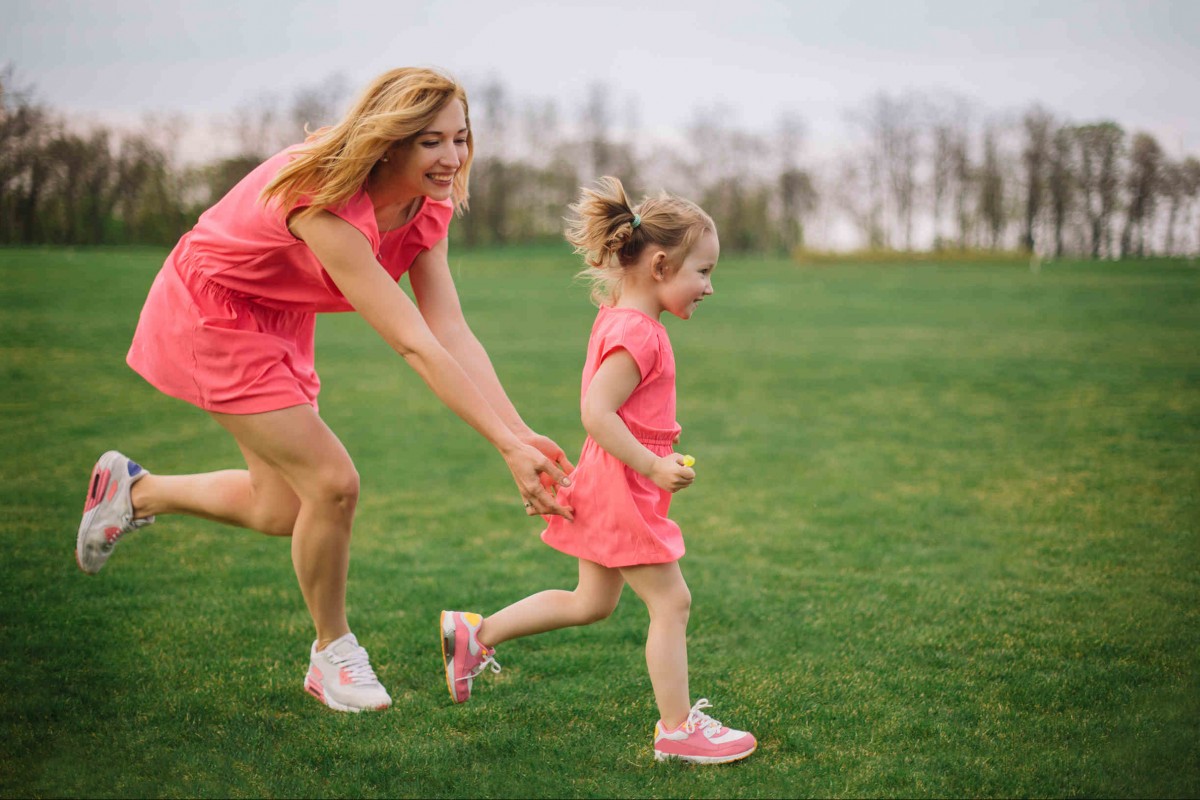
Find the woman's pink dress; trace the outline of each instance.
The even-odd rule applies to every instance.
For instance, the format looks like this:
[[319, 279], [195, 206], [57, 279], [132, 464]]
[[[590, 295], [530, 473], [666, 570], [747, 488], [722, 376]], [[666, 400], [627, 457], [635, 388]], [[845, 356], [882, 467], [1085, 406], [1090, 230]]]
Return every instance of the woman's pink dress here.
[[[203, 215], [170, 254], [149, 291], [126, 362], [160, 391], [205, 409], [230, 414], [262, 413], [305, 403], [316, 407], [320, 383], [314, 364], [315, 313], [353, 310], [309, 248], [289, 232], [282, 209], [263, 205], [258, 194], [292, 157], [285, 150], [258, 166]], [[364, 188], [339, 207], [327, 209], [353, 226], [368, 240], [382, 269], [397, 281], [411, 266], [417, 255], [445, 238], [453, 211], [449, 203], [425, 199], [419, 212], [405, 226], [380, 234], [370, 199]]]
[[[677, 561], [685, 552], [681, 528], [667, 517], [671, 495], [605, 451], [589, 436], [585, 442], [569, 487], [558, 490], [558, 502], [574, 507], [574, 523], [559, 516], [547, 516], [548, 526], [542, 534], [542, 541], [563, 552], [610, 568]], [[626, 350], [636, 361], [642, 380], [617, 413], [637, 439], [659, 457], [670, 454], [681, 429], [676, 420], [675, 362], [665, 327], [659, 322], [635, 309], [602, 307], [593, 325], [582, 379], [581, 402], [602, 360], [620, 348]]]

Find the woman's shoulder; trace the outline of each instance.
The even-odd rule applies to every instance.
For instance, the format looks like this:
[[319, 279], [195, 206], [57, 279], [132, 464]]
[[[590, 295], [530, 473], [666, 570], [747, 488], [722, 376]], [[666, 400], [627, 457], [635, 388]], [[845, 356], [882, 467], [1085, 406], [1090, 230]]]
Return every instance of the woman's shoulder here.
[[421, 208], [413, 221], [413, 227], [418, 231], [421, 238], [429, 244], [439, 241], [447, 235], [450, 223], [454, 213], [453, 205], [448, 201], [436, 200], [426, 197]]

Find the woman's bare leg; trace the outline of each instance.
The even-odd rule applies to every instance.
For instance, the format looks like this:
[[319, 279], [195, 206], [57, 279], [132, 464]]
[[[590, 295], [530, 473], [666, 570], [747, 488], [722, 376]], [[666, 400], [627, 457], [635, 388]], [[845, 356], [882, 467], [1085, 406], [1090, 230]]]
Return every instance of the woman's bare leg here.
[[137, 514], [181, 512], [271, 532], [291, 531], [293, 563], [306, 604], [315, 623], [318, 650], [349, 631], [344, 609], [351, 528], [359, 490], [359, 476], [345, 448], [310, 405], [302, 405], [261, 414], [241, 415], [211, 414], [235, 438], [247, 458], [247, 471], [233, 470], [194, 476], [148, 476], [134, 485], [151, 484], [134, 500]]
[[187, 514], [272, 535], [290, 536], [300, 507], [300, 499], [280, 474], [255, 453], [238, 443], [248, 468], [243, 470], [232, 469], [192, 475], [168, 475], [148, 474], [132, 486], [131, 497], [136, 518], [170, 514]]

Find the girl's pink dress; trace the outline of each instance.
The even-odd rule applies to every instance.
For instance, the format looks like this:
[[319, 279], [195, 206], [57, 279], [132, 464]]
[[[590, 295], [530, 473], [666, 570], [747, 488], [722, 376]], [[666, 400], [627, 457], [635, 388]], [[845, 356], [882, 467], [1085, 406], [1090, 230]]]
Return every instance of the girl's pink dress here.
[[[559, 516], [547, 517], [548, 526], [541, 535], [544, 542], [563, 552], [610, 568], [677, 561], [686, 551], [680, 527], [667, 517], [672, 495], [606, 452], [590, 436], [586, 439], [569, 487], [558, 489], [557, 502], [574, 507], [574, 523]], [[634, 309], [601, 307], [590, 336], [582, 380], [581, 403], [602, 360], [620, 348], [626, 350], [637, 363], [642, 380], [617, 413], [637, 439], [659, 457], [670, 454], [681, 429], [676, 420], [675, 362], [665, 327], [656, 320]]]
[[[202, 216], [170, 254], [150, 289], [126, 360], [129, 365], [160, 391], [205, 409], [230, 414], [260, 413], [308, 403], [316, 407], [320, 383], [314, 364], [315, 313], [353, 310], [309, 248], [290, 233], [285, 222], [287, 214], [276, 206], [267, 208], [258, 198], [261, 190], [291, 158], [287, 149], [257, 167]], [[368, 240], [382, 269], [397, 281], [411, 266], [417, 255], [445, 238], [453, 211], [451, 204], [426, 199], [414, 218], [402, 227], [380, 234], [371, 201], [364, 188], [332, 212], [353, 226]]]

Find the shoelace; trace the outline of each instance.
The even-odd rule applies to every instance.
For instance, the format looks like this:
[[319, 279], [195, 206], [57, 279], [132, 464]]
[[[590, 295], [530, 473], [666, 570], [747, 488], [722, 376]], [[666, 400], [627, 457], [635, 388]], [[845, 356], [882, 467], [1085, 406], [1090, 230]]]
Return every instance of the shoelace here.
[[356, 684], [378, 684], [379, 682], [375, 673], [369, 662], [367, 651], [360, 646], [349, 655], [344, 656], [334, 653], [329, 654], [330, 661], [336, 665], [345, 669], [350, 676], [352, 682]]
[[712, 707], [707, 698], [700, 698], [690, 710], [683, 727], [689, 733], [693, 733], [697, 727], [703, 728], [703, 733], [710, 736], [716, 734], [723, 726], [721, 722], [702, 712], [702, 709]]
[[483, 672], [485, 668], [490, 668], [493, 673], [500, 673], [502, 669], [500, 664], [494, 660], [495, 649], [490, 651], [484, 650], [485, 658], [474, 668], [466, 675], [458, 680], [464, 680], [473, 679]]

